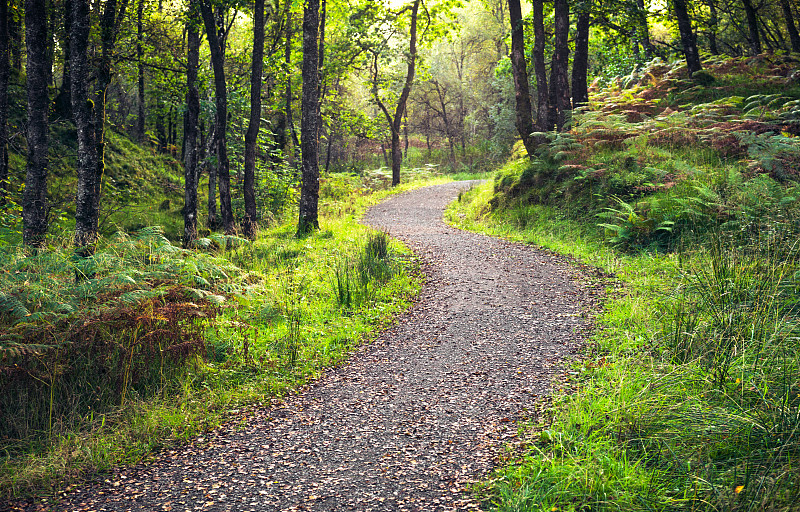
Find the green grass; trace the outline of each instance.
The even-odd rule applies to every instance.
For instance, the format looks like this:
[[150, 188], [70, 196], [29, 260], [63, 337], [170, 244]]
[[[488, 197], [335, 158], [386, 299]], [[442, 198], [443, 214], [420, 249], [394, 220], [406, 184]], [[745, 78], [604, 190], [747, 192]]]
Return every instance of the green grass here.
[[[478, 488], [492, 510], [639, 511], [716, 511], [797, 510], [800, 506], [800, 316], [800, 248], [797, 242], [798, 211], [796, 165], [800, 151], [796, 138], [795, 87], [774, 86], [783, 57], [721, 61], [708, 67], [718, 80], [707, 88], [663, 74], [670, 68], [655, 62], [646, 84], [609, 88], [596, 94], [591, 112], [579, 115], [573, 132], [551, 136], [532, 161], [513, 161], [496, 173], [493, 182], [466, 193], [446, 213], [451, 224], [528, 243], [573, 256], [579, 264], [599, 267], [614, 274], [614, 281], [587, 280], [583, 285], [608, 287], [602, 311], [595, 319], [595, 332], [563, 380], [556, 382], [552, 407], [541, 423], [524, 425], [525, 448]], [[769, 123], [778, 122], [788, 131], [777, 134]]]
[[[0, 313], [4, 334], [0, 339], [0, 368], [24, 367], [24, 373], [3, 373], [2, 411], [14, 417], [3, 418], [0, 447], [0, 496], [47, 495], [84, 476], [146, 458], [156, 449], [183, 443], [231, 418], [241, 418], [249, 407], [265, 405], [317, 377], [324, 368], [343, 362], [354, 347], [369, 340], [406, 308], [422, 283], [416, 261], [405, 247], [356, 222], [365, 209], [391, 195], [424, 185], [447, 182], [453, 177], [406, 171], [401, 187], [373, 191], [367, 179], [343, 175], [324, 178], [319, 232], [298, 239], [292, 210], [283, 221], [261, 230], [255, 242], [213, 234], [192, 251], [179, 250], [157, 229], [149, 228], [115, 237], [104, 237], [92, 262], [72, 259], [69, 234], [50, 237], [47, 250], [32, 254], [15, 245], [6, 245], [0, 276]], [[342, 283], [351, 289], [350, 298], [342, 299]], [[25, 401], [10, 403], [23, 394]], [[76, 282], [75, 275], [89, 276]]]
[[800, 379], [796, 332], [797, 246], [775, 238], [748, 243], [745, 251], [736, 242], [715, 242], [670, 254], [621, 252], [603, 243], [603, 236], [589, 219], [573, 220], [547, 206], [528, 206], [489, 212], [484, 205], [493, 192], [489, 183], [464, 195], [448, 212], [448, 219], [455, 225], [538, 245], [576, 257], [578, 261], [613, 271], [621, 288], [609, 286], [603, 313], [596, 319], [597, 331], [574, 366], [575, 378], [558, 386], [568, 391], [556, 392], [550, 420], [525, 427], [528, 446], [524, 454], [496, 472], [481, 490], [494, 510], [790, 510], [797, 505], [800, 470], [797, 464], [800, 419], [797, 383]]

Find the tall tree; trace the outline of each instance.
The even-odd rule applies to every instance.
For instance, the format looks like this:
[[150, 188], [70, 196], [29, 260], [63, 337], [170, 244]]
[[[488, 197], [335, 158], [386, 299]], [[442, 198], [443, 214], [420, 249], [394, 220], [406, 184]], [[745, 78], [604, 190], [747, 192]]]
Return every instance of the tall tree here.
[[199, 114], [200, 110], [199, 95], [197, 82], [198, 74], [200, 46], [201, 42], [199, 28], [199, 22], [194, 9], [190, 3], [190, 13], [187, 25], [187, 94], [186, 101], [187, 107], [185, 127], [185, 149], [184, 188], [184, 246], [189, 247], [197, 236], [197, 208], [198, 152], [197, 142]]
[[0, 208], [5, 205], [10, 190], [8, 158], [8, 92], [10, 72], [8, 21], [9, 17], [8, 2], [2, 1], [0, 5]]
[[508, 0], [512, 36], [511, 51], [510, 57], [515, 88], [516, 110], [516, 127], [526, 149], [529, 158], [534, 159], [537, 142], [533, 136], [534, 130], [532, 115], [532, 110], [526, 61], [525, 57], [524, 28], [520, 0]]
[[537, 127], [539, 131], [549, 131], [552, 127], [548, 125], [549, 113], [549, 96], [547, 75], [545, 59], [545, 47], [544, 10], [543, 0], [533, 0], [534, 45], [533, 50], [534, 69], [537, 83]]
[[719, 51], [717, 43], [717, 39], [718, 25], [719, 21], [716, 3], [716, 0], [706, 0], [706, 3], [709, 9], [709, 16], [707, 26], [708, 27], [707, 36], [709, 40], [709, 50], [714, 55], [719, 55]]
[[97, 166], [96, 135], [93, 124], [94, 112], [94, 105], [89, 96], [89, 76], [88, 49], [90, 25], [90, 0], [72, 0], [73, 11], [70, 38], [70, 64], [72, 81], [71, 96], [72, 109], [77, 135], [77, 158], [76, 221], [75, 244], [84, 256], [90, 255], [97, 238], [98, 222], [98, 212], [93, 196], [95, 189]]
[[63, 0], [62, 12], [63, 38], [62, 42], [63, 62], [62, 82], [57, 96], [55, 100], [55, 112], [60, 116], [67, 119], [72, 118], [71, 105], [71, 83], [70, 60], [70, 46], [69, 41], [71, 29], [72, 10], [72, 0]]
[[18, 71], [22, 71], [22, 21], [19, 14], [21, 10], [18, 4], [18, 0], [7, 0], [7, 4], [9, 8], [8, 26], [9, 34], [9, 49], [12, 68]]
[[137, 68], [138, 73], [137, 82], [138, 101], [137, 118], [137, 135], [139, 142], [143, 141], [145, 132], [145, 93], [144, 50], [144, 37], [143, 24], [144, 4], [145, 0], [139, 0], [137, 11], [137, 36], [136, 40]]
[[780, 4], [783, 12], [787, 27], [793, 52], [800, 53], [800, 35], [794, 21], [794, 17], [792, 11], [791, 6], [788, 0], [780, 0]]
[[47, 207], [48, 114], [47, 29], [47, 0], [26, 0], [25, 11], [27, 61], [27, 110], [28, 116], [27, 129], [28, 159], [26, 171], [25, 189], [23, 195], [23, 240], [26, 245], [39, 246], [44, 242], [47, 230]]
[[569, 35], [569, 7], [568, 0], [554, 0], [554, 30], [555, 34], [554, 49], [551, 64], [551, 69], [549, 103], [550, 115], [549, 126], [555, 125], [556, 129], [562, 131], [567, 121], [567, 112], [571, 109], [568, 73], [569, 57], [568, 39]]
[[215, 86], [216, 122], [217, 176], [219, 183], [220, 206], [222, 217], [223, 228], [226, 234], [232, 234], [235, 230], [230, 191], [230, 164], [227, 152], [227, 142], [226, 138], [228, 110], [227, 101], [227, 85], [224, 66], [224, 49], [217, 25], [217, 18], [221, 13], [216, 13], [208, 0], [201, 0], [200, 7], [209, 43]]
[[319, 52], [318, 39], [320, 24], [319, 12], [320, 8], [320, 0], [305, 0], [304, 5], [303, 30], [303, 55], [302, 74], [303, 82], [301, 111], [302, 109], [301, 126], [302, 175], [301, 195], [299, 205], [298, 234], [305, 234], [319, 229], [318, 215], [319, 181], [318, 152], [320, 119], [319, 112]]
[[749, 41], [752, 54], [756, 55], [760, 54], [762, 50], [759, 32], [758, 16], [757, 15], [756, 9], [753, 5], [751, 0], [742, 0], [745, 11], [749, 32]]
[[261, 96], [263, 65], [265, 16], [264, 11], [264, 0], [254, 0], [254, 31], [252, 61], [250, 102], [250, 114], [249, 125], [245, 137], [244, 172], [244, 185], [243, 189], [245, 208], [245, 214], [242, 227], [244, 236], [250, 239], [256, 239], [256, 220], [257, 216], [255, 192], [255, 163], [257, 138], [260, 129], [261, 111]]
[[578, 12], [578, 16], [576, 24], [575, 49], [573, 60], [572, 83], [572, 99], [573, 109], [588, 103], [588, 93], [587, 82], [589, 50], [589, 33], [591, 21], [591, 15], [587, 8]]
[[642, 44], [645, 52], [645, 56], [649, 61], [654, 57], [654, 49], [650, 39], [650, 31], [648, 19], [648, 11], [643, 0], [636, 0], [636, 17], [638, 21], [638, 26], [636, 30], [638, 42]]
[[392, 175], [392, 186], [400, 184], [400, 171], [403, 156], [400, 141], [400, 134], [402, 126], [402, 121], [415, 76], [417, 55], [417, 25], [418, 13], [421, 0], [414, 0], [411, 6], [411, 12], [409, 30], [410, 39], [405, 81], [394, 111], [394, 115], [392, 115], [378, 94], [377, 82], [378, 74], [378, 56], [376, 52], [373, 59], [375, 79], [373, 89], [373, 94], [390, 127], [391, 135]]
[[702, 69], [699, 54], [697, 48], [695, 35], [692, 28], [691, 19], [689, 16], [685, 0], [671, 0], [676, 16], [683, 50], [687, 63], [688, 72], [689, 76]]
[[[95, 142], [97, 157], [96, 162], [97, 168], [93, 183], [92, 199], [94, 203], [93, 211], [99, 216], [102, 180], [105, 170], [105, 137], [106, 109], [109, 88], [113, 75], [112, 67], [114, 58], [117, 37], [129, 0], [121, 0], [118, 8], [117, 0], [106, 0], [100, 23], [100, 31], [101, 53], [95, 80], [95, 95], [94, 116]], [[94, 220], [95, 226], [99, 220]]]

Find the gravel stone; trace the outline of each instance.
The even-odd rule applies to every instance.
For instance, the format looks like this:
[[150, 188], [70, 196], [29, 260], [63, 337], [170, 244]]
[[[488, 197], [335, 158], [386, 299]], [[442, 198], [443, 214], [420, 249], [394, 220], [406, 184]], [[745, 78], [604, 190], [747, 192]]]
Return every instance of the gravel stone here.
[[540, 397], [547, 395], [561, 362], [581, 340], [583, 297], [574, 280], [576, 270], [561, 258], [533, 248], [448, 227], [441, 220], [444, 207], [475, 182], [457, 182], [406, 192], [370, 209], [362, 221], [406, 242], [422, 259], [427, 282], [414, 306], [375, 341], [357, 350], [345, 365], [328, 370], [318, 381], [269, 408], [252, 412], [243, 424], [229, 424], [183, 448], [160, 454], [156, 461], [117, 471], [104, 482], [69, 493], [45, 508], [68, 511], [250, 511], [285, 510], [434, 511], [479, 509], [480, 504], [468, 489], [469, 484], [487, 477], [506, 444], [516, 440], [517, 421], [533, 416]]

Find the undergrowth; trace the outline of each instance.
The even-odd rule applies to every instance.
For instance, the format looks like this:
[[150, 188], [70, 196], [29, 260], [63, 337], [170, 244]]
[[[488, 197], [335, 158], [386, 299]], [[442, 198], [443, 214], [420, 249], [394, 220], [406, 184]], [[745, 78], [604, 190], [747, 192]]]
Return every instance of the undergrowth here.
[[256, 241], [214, 234], [198, 240], [190, 250], [177, 247], [158, 226], [104, 238], [93, 258], [76, 258], [69, 242], [53, 236], [44, 250], [34, 251], [12, 244], [1, 247], [0, 286], [0, 464], [0, 497], [43, 496], [63, 489], [65, 484], [112, 467], [139, 461], [158, 449], [180, 443], [235, 416], [251, 405], [265, 405], [317, 376], [322, 369], [341, 362], [351, 350], [389, 322], [406, 306], [421, 284], [411, 252], [384, 234], [357, 224], [357, 217], [368, 207], [390, 194], [452, 178], [430, 179], [430, 172], [407, 172], [421, 178], [391, 190], [370, 184], [366, 176], [331, 175], [323, 178], [321, 230], [307, 237], [296, 238], [294, 219], [263, 226]]
[[[485, 483], [481, 492], [493, 509], [518, 511], [659, 510], [715, 511], [794, 510], [800, 507], [800, 379], [798, 321], [800, 274], [795, 174], [798, 149], [795, 107], [799, 92], [786, 78], [798, 62], [784, 55], [720, 61], [706, 66], [714, 80], [698, 86], [681, 77], [684, 69], [655, 62], [649, 69], [594, 94], [590, 111], [577, 116], [573, 131], [551, 138], [534, 160], [510, 163], [491, 183], [465, 194], [446, 214], [457, 225], [544, 246], [614, 273], [617, 284], [609, 283], [603, 312], [595, 319], [596, 331], [563, 387], [574, 393], [556, 393], [550, 416], [525, 427], [526, 449]], [[789, 85], [766, 94], [755, 90], [775, 82]], [[748, 85], [734, 76], [748, 66]]]

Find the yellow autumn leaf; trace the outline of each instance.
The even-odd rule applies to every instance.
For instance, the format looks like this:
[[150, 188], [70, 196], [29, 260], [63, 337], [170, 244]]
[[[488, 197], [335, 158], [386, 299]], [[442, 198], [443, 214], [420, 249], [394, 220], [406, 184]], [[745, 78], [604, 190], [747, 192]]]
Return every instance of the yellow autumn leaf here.
[[734, 490], [737, 494], [742, 492], [743, 488], [744, 490], [744, 485], [738, 485], [740, 486], [736, 486]]

